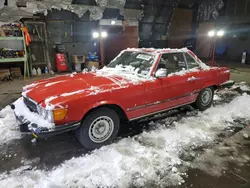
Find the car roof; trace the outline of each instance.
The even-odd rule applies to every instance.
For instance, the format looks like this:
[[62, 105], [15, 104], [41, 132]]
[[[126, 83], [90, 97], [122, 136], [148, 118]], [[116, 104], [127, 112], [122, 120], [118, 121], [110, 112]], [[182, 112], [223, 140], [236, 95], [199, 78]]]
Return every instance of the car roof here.
[[189, 52], [190, 50], [186, 48], [182, 48], [178, 49], [170, 48], [159, 49], [151, 48], [129, 48], [125, 50], [128, 51], [134, 51], [138, 52], [151, 53], [157, 53], [155, 54], [164, 53], [170, 53]]

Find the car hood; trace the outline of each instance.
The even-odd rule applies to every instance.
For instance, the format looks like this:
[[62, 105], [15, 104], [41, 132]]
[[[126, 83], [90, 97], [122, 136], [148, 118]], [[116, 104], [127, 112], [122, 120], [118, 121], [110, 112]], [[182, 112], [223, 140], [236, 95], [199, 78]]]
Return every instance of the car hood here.
[[23, 95], [28, 97], [39, 103], [51, 97], [58, 96], [66, 96], [73, 95], [76, 93], [86, 93], [85, 91], [91, 92], [95, 92], [96, 90], [101, 91], [109, 91], [114, 89], [128, 87], [140, 83], [144, 81], [133, 76], [133, 79], [127, 76], [115, 74], [110, 74], [106, 72], [100, 72], [98, 73], [82, 73], [65, 75], [43, 80], [37, 81], [30, 85], [25, 86], [23, 89]]

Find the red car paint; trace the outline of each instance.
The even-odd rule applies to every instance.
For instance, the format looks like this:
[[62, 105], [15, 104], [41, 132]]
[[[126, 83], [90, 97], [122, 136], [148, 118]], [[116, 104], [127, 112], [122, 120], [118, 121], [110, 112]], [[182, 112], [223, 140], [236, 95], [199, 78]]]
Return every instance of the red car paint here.
[[[192, 103], [195, 101], [200, 91], [207, 87], [214, 86], [218, 86], [229, 80], [230, 74], [227, 68], [212, 67], [210, 70], [202, 70], [195, 72], [190, 72], [184, 75], [177, 75], [161, 78], [156, 78], [142, 81], [138, 84], [135, 84], [119, 75], [109, 77], [104, 75], [98, 76], [93, 72], [59, 76], [49, 79], [39, 81], [34, 83], [31, 90], [27, 92], [27, 96], [35, 101], [45, 107], [45, 99], [46, 99], [52, 96], [59, 96], [50, 102], [58, 108], [63, 107], [68, 108], [68, 113], [65, 119], [60, 122], [55, 122], [56, 125], [59, 124], [74, 122], [79, 121], [92, 109], [105, 105], [116, 105], [122, 109], [128, 120], [134, 120], [149, 115], [169, 109]], [[129, 51], [139, 51], [147, 53], [153, 53], [157, 55], [151, 73], [153, 77], [162, 54], [167, 53], [175, 52], [177, 51], [167, 49], [163, 50], [130, 49]], [[191, 52], [188, 49], [185, 53], [192, 55], [199, 63], [199, 59]], [[198, 78], [197, 80], [187, 81], [192, 77]], [[123, 82], [120, 82], [125, 80], [125, 84], [121, 83]]]

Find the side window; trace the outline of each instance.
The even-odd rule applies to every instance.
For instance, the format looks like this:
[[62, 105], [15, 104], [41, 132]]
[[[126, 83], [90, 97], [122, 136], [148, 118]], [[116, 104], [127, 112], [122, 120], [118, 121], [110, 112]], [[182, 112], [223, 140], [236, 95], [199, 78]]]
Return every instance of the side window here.
[[182, 53], [169, 53], [167, 54], [163, 54], [158, 65], [157, 69], [163, 68], [167, 69], [168, 74], [178, 72], [186, 69], [186, 64]]
[[187, 65], [189, 69], [195, 68], [199, 68], [200, 66], [192, 56], [191, 56], [187, 53], [185, 53], [185, 56], [187, 61]]

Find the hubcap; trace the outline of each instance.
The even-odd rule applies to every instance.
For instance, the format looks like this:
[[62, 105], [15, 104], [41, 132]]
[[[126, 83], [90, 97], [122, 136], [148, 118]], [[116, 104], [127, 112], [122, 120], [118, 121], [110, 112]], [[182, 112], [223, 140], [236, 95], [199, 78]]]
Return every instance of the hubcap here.
[[109, 139], [113, 132], [114, 128], [114, 123], [112, 119], [110, 117], [106, 116], [102, 116], [95, 119], [90, 126], [89, 131], [89, 137], [91, 140], [92, 141], [96, 143], [100, 143], [104, 142]]
[[209, 88], [205, 89], [205, 90], [202, 94], [201, 99], [201, 103], [202, 101], [203, 106], [206, 106], [211, 102], [212, 98], [212, 90]]

